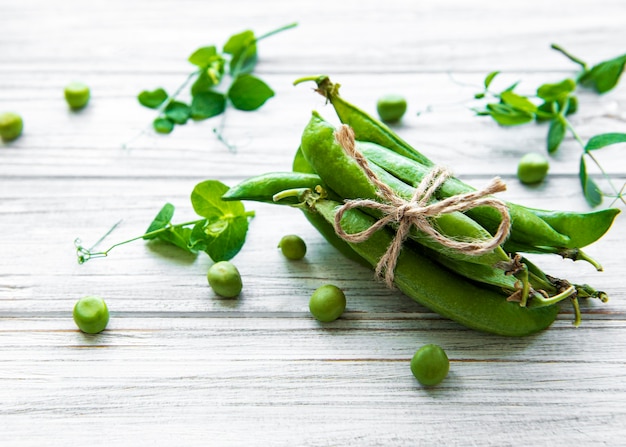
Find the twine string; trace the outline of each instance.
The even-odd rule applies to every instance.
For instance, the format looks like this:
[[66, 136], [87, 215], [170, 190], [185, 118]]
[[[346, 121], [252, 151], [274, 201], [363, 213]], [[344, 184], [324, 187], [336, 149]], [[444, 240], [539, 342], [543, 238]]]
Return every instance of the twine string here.
[[[390, 224], [397, 224], [396, 234], [386, 251], [377, 264], [375, 271], [377, 278], [383, 277], [388, 287], [393, 287], [394, 272], [404, 241], [409, 237], [412, 226], [445, 247], [467, 255], [478, 255], [490, 252], [506, 240], [510, 231], [511, 221], [507, 206], [504, 202], [490, 195], [504, 191], [507, 187], [500, 178], [496, 177], [483, 189], [453, 196], [440, 201], [433, 201], [435, 193], [452, 174], [442, 167], [435, 166], [420, 182], [410, 200], [400, 197], [372, 171], [367, 160], [357, 148], [353, 131], [348, 125], [342, 125], [335, 133], [335, 138], [341, 146], [357, 163], [377, 189], [377, 194], [381, 200], [363, 199], [346, 200], [335, 215], [334, 225], [337, 235], [348, 242], [358, 243], [369, 239], [374, 233]], [[452, 238], [441, 233], [433, 225], [432, 219], [444, 214], [465, 211], [480, 206], [489, 206], [494, 208], [503, 216], [496, 232], [491, 238], [483, 239], [460, 240]], [[355, 208], [368, 208], [380, 211], [382, 217], [367, 229], [357, 233], [347, 233], [340, 223], [345, 212]]]

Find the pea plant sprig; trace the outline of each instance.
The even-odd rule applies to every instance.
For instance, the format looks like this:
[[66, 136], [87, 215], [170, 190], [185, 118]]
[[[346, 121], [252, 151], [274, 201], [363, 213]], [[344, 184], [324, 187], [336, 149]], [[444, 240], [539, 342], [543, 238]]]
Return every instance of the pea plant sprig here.
[[[626, 205], [626, 182], [621, 188], [617, 187], [593, 153], [607, 146], [626, 142], [626, 133], [605, 133], [593, 136], [585, 143], [576, 131], [568, 117], [578, 111], [579, 103], [577, 92], [578, 88], [587, 88], [599, 94], [603, 94], [611, 90], [617, 85], [626, 65], [626, 54], [590, 66], [554, 43], [553, 48], [581, 67], [577, 75], [555, 83], [544, 83], [537, 88], [535, 95], [524, 95], [516, 92], [518, 81], [500, 92], [495, 92], [490, 89], [492, 82], [501, 72], [492, 71], [484, 78], [484, 90], [475, 95], [476, 99], [490, 98], [498, 101], [487, 103], [484, 108], [473, 109], [478, 116], [489, 116], [502, 126], [513, 126], [536, 122], [549, 122], [547, 138], [547, 150], [550, 155], [556, 153], [568, 132], [582, 148], [579, 167], [579, 178], [585, 199], [593, 207], [600, 205], [604, 197], [613, 198], [612, 206], [619, 200]], [[588, 174], [587, 161], [591, 161], [600, 170], [613, 192], [604, 192]]]
[[176, 208], [170, 202], [164, 205], [150, 224], [144, 234], [112, 245], [105, 250], [98, 251], [97, 246], [116, 228], [119, 223], [115, 224], [111, 229], [90, 248], [84, 247], [80, 239], [74, 240], [78, 262], [82, 264], [92, 258], [107, 257], [110, 251], [119, 246], [138, 240], [159, 240], [177, 247], [193, 255], [203, 250], [214, 262], [230, 260], [240, 251], [244, 244], [249, 225], [249, 220], [254, 217], [254, 211], [246, 211], [243, 204], [239, 201], [224, 202], [221, 197], [229, 188], [221, 182], [214, 180], [207, 180], [196, 185], [191, 194], [191, 201], [193, 209], [201, 218], [196, 220], [175, 224], [171, 223]]
[[[168, 134], [172, 132], [176, 125], [185, 125], [189, 120], [200, 121], [220, 115], [224, 115], [229, 105], [241, 111], [255, 111], [276, 94], [265, 82], [252, 74], [258, 59], [257, 42], [281, 32], [296, 27], [297, 23], [292, 23], [256, 37], [253, 31], [248, 30], [232, 35], [223, 46], [221, 51], [214, 45], [198, 48], [187, 59], [195, 68], [171, 95], [162, 86], [152, 90], [145, 90], [139, 93], [137, 99], [141, 105], [156, 110], [157, 114], [151, 126], [157, 133]], [[213, 129], [218, 139], [233, 151], [234, 147], [223, 135], [223, 120], [221, 126]], [[178, 98], [190, 84], [189, 92], [191, 101], [186, 102]], [[228, 84], [224, 89], [222, 84]]]

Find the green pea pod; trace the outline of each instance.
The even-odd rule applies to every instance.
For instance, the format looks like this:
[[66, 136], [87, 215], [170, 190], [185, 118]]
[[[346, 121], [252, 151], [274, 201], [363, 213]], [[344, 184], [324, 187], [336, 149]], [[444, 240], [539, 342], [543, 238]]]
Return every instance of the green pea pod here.
[[[556, 305], [540, 307], [522, 307], [517, 303], [510, 302], [501, 294], [487, 288], [477, 286], [440, 266], [431, 259], [418, 253], [409, 246], [405, 246], [396, 263], [394, 283], [403, 293], [435, 312], [472, 329], [505, 336], [526, 336], [548, 328], [556, 318], [559, 309]], [[384, 229], [374, 233], [368, 240], [358, 243], [349, 243], [353, 250], [365, 259], [374, 267], [394, 237], [393, 231]], [[357, 233], [370, 227], [374, 222], [374, 218], [356, 209], [351, 209], [343, 215], [342, 226], [350, 233]], [[320, 200], [315, 203], [314, 207], [329, 223], [333, 223], [339, 203], [328, 200]]]
[[[313, 115], [303, 132], [301, 147], [306, 159], [330, 189], [345, 199], [378, 199], [377, 189], [353, 158], [348, 155], [335, 139], [333, 126], [322, 119], [317, 113], [313, 111]], [[432, 219], [434, 223], [441, 232], [451, 237], [463, 239], [484, 239], [492, 237], [487, 231], [471, 219], [459, 212], [452, 212]], [[500, 246], [487, 253], [478, 255], [469, 255], [443, 246], [436, 241], [412, 228], [410, 237], [417, 242], [436, 250], [443, 252], [449, 257], [469, 262], [481, 263], [492, 266], [498, 262], [509, 260], [508, 256]], [[413, 188], [407, 188], [403, 190], [396, 189], [395, 193], [408, 200], [413, 194]], [[396, 185], [389, 185], [393, 190]]]
[[[530, 245], [558, 247], [568, 247], [571, 243], [569, 237], [558, 232], [536, 214], [519, 205], [512, 203], [507, 203], [511, 217], [512, 223], [510, 239]], [[366, 142], [359, 142], [357, 147], [370, 162], [380, 167], [392, 175], [409, 184], [418, 184], [431, 169], [377, 144]], [[490, 207], [477, 207], [465, 213], [491, 232], [495, 231], [500, 222], [500, 215]], [[475, 190], [473, 188], [456, 178], [452, 177], [447, 180], [438, 191], [439, 198], [445, 198]]]
[[[291, 189], [305, 189], [303, 188], [315, 189], [317, 185], [323, 186], [323, 182], [318, 175], [310, 173], [286, 172], [272, 172], [249, 178], [230, 188], [222, 197], [223, 200], [244, 200], [271, 203], [273, 203], [273, 196], [283, 191]], [[294, 195], [285, 199], [285, 204], [298, 204], [299, 200]]]
[[552, 211], [529, 208], [525, 208], [531, 213], [542, 219], [557, 231], [569, 237], [570, 242], [567, 248], [583, 248], [598, 240], [609, 230], [620, 210], [616, 208], [609, 208], [592, 212], [583, 213], [560, 211]]
[[[292, 194], [285, 194], [278, 204], [287, 205], [300, 205], [302, 198], [297, 195], [297, 190], [314, 190], [318, 185], [322, 185], [321, 179], [316, 174], [293, 172], [274, 172], [251, 177], [230, 188], [221, 198], [227, 201], [237, 200], [246, 201], [253, 201], [265, 203], [278, 203], [273, 199], [278, 194], [283, 193], [287, 190], [295, 192]], [[333, 246], [346, 257], [365, 266], [370, 265], [353, 251], [344, 240], [337, 236], [332, 225], [328, 224], [319, 214], [312, 212], [306, 208], [301, 208], [306, 218], [317, 231]]]
[[315, 81], [318, 87], [316, 91], [326, 98], [331, 103], [337, 114], [341, 122], [350, 126], [354, 130], [356, 140], [375, 142], [385, 147], [393, 148], [394, 151], [427, 166], [434, 166], [434, 163], [402, 139], [386, 125], [357, 107], [344, 100], [339, 94], [339, 84], [333, 84], [327, 75], [300, 78], [295, 81], [294, 85], [308, 81]]

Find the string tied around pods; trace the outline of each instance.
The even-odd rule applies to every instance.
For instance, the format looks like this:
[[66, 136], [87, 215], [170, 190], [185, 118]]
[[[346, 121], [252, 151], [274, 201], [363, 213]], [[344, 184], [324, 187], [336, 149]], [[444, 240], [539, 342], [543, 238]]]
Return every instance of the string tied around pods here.
[[[452, 174], [447, 169], [437, 166], [433, 167], [417, 186], [410, 200], [399, 196], [373, 172], [363, 154], [357, 149], [354, 133], [351, 127], [343, 125], [335, 131], [335, 140], [356, 162], [376, 188], [380, 201], [369, 199], [350, 199], [345, 201], [335, 214], [334, 227], [338, 236], [348, 242], [357, 243], [365, 241], [377, 231], [393, 223], [396, 227], [396, 234], [386, 251], [377, 263], [375, 270], [377, 278], [383, 278], [388, 287], [393, 287], [396, 264], [404, 242], [409, 235], [412, 227], [436, 241], [444, 247], [468, 255], [478, 255], [490, 252], [505, 241], [509, 235], [511, 227], [511, 220], [507, 206], [503, 201], [490, 195], [506, 190], [506, 185], [499, 177], [495, 177], [482, 189], [452, 196], [439, 201], [433, 200], [436, 192]], [[443, 234], [433, 225], [432, 219], [444, 214], [466, 211], [479, 206], [489, 206], [495, 208], [501, 215], [502, 219], [496, 232], [491, 238], [484, 239], [458, 240]], [[340, 224], [344, 213], [353, 208], [369, 208], [379, 211], [382, 217], [366, 230], [356, 233], [347, 233]]]

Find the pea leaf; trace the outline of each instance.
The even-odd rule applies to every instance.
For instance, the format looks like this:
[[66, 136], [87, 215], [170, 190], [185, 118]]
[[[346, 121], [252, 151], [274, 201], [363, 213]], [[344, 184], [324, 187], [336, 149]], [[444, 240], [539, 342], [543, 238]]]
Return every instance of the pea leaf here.
[[253, 71], [257, 61], [257, 54], [256, 39], [254, 34], [251, 30], [247, 30], [230, 37], [223, 48], [223, 52], [232, 55], [230, 63], [230, 71], [231, 75], [236, 76], [242, 73], [249, 73]]
[[157, 133], [167, 134], [171, 133], [174, 127], [174, 122], [167, 118], [160, 117], [153, 120], [153, 127]]
[[274, 95], [274, 91], [260, 79], [250, 74], [243, 74], [237, 77], [229, 89], [227, 95], [234, 107], [240, 110], [249, 111], [255, 110], [262, 106], [266, 101]]
[[185, 227], [173, 227], [162, 233], [159, 233], [157, 239], [158, 239], [176, 246], [188, 252], [194, 254], [198, 251], [190, 245], [190, 240], [192, 229]]
[[248, 218], [251, 213], [247, 213], [241, 201], [225, 201], [220, 198], [230, 189], [218, 180], [207, 180], [196, 185], [191, 195], [192, 206], [197, 214], [207, 218], [206, 222], [197, 225], [191, 230], [190, 239], [190, 246], [195, 249], [204, 251], [215, 261], [232, 259], [240, 250], [244, 243], [248, 228]]
[[150, 91], [145, 90], [139, 93], [138, 98], [139, 103], [144, 106], [150, 108], [155, 109], [159, 107], [168, 97], [167, 92], [162, 88], [157, 88], [156, 90]]
[[626, 142], [626, 133], [606, 133], [592, 137], [587, 143], [584, 148], [585, 152], [600, 149], [606, 146]]
[[537, 96], [548, 102], [556, 101], [562, 98], [567, 96], [576, 89], [576, 82], [572, 79], [566, 79], [558, 83], [547, 83], [540, 86], [537, 90]]
[[173, 122], [177, 124], [185, 124], [189, 118], [191, 111], [190, 107], [186, 104], [182, 102], [176, 101], [172, 101], [165, 109], [164, 113], [167, 118]]
[[228, 191], [229, 187], [216, 180], [206, 180], [196, 185], [191, 194], [191, 200], [193, 208], [197, 214], [210, 220], [216, 218], [220, 218], [226, 216], [233, 216], [245, 214], [245, 210], [243, 204], [239, 201], [225, 201], [220, 198]]
[[527, 98], [527, 97], [519, 95], [509, 90], [501, 93], [500, 97], [502, 101], [506, 104], [510, 105], [514, 109], [530, 113], [535, 113], [538, 107]]
[[223, 113], [226, 107], [226, 99], [224, 95], [218, 92], [209, 91], [196, 94], [193, 98], [191, 106], [191, 118], [195, 120], [200, 120], [207, 119], [220, 114]]
[[492, 71], [485, 77], [484, 82], [484, 86], [487, 90], [494, 79], [500, 72], [501, 71]]
[[579, 177], [585, 198], [589, 205], [593, 207], [598, 206], [602, 201], [602, 192], [594, 181], [588, 176], [584, 157], [584, 153], [580, 160]]
[[554, 116], [550, 123], [547, 140], [547, 148], [548, 152], [552, 154], [556, 152], [564, 138], [566, 133], [567, 125], [565, 120], [560, 114]]
[[[165, 228], [169, 225], [174, 214], [175, 208], [171, 203], [166, 203], [161, 209], [153, 220], [150, 224], [145, 233], [149, 233]], [[143, 239], [147, 240], [152, 239], [156, 237], [156, 234], [151, 236], [144, 236]]]
[[[142, 236], [144, 240], [152, 240], [157, 239], [174, 245], [184, 250], [193, 253], [197, 252], [189, 245], [191, 233], [191, 229], [182, 227], [171, 226], [171, 219], [173, 218], [175, 207], [170, 203], [166, 203], [161, 209], [157, 215], [151, 223], [146, 231], [146, 235]], [[148, 234], [160, 230], [165, 230], [151, 235]]]
[[533, 121], [535, 115], [524, 111], [516, 109], [507, 104], [492, 103], [487, 105], [487, 111], [498, 124], [506, 126], [511, 126], [523, 124]]
[[193, 248], [199, 250], [206, 252], [213, 261], [217, 262], [231, 259], [240, 251], [244, 244], [249, 225], [247, 216], [234, 216], [226, 219], [216, 219], [212, 221], [207, 221], [206, 224], [197, 224], [191, 231], [190, 243]]
[[626, 64], [626, 54], [610, 60], [602, 62], [594, 66], [589, 70], [584, 71], [582, 75], [579, 77], [578, 82], [583, 86], [595, 89], [599, 93], [604, 93], [614, 88], [617, 84]]
[[192, 97], [199, 93], [208, 91], [212, 88], [217, 84], [216, 79], [211, 78], [208, 74], [207, 70], [201, 70], [198, 76], [192, 85], [190, 90]]
[[219, 57], [215, 46], [210, 46], [206, 47], [202, 47], [198, 49], [193, 53], [189, 56], [188, 61], [193, 64], [201, 68], [208, 67], [215, 59]]

